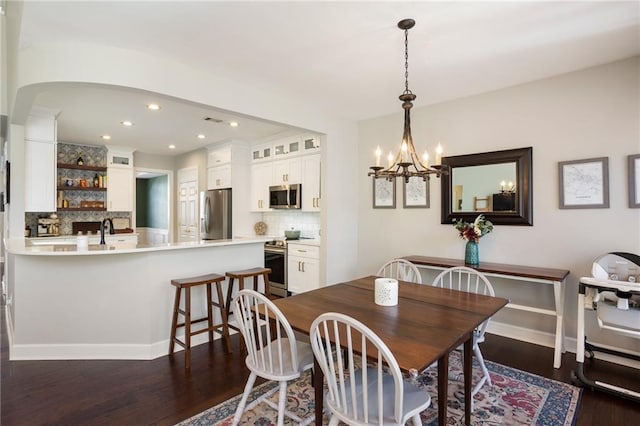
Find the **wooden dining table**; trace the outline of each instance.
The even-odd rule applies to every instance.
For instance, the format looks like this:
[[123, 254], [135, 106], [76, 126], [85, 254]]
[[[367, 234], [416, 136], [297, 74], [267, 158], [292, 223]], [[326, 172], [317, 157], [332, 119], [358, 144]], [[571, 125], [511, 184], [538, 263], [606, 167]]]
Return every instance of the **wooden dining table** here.
[[[409, 373], [421, 372], [437, 360], [438, 378], [438, 425], [446, 425], [448, 371], [449, 367], [448, 358], [449, 353], [464, 344], [463, 359], [465, 408], [465, 424], [470, 424], [472, 353], [473, 332], [475, 328], [498, 311], [508, 303], [507, 299], [399, 281], [398, 305], [392, 306], [381, 306], [374, 303], [374, 292], [375, 276], [369, 276], [347, 282], [329, 286], [273, 301], [287, 318], [293, 329], [310, 335], [310, 326], [315, 318], [324, 312], [336, 312], [348, 315], [364, 323], [376, 333], [393, 353], [401, 369]], [[316, 360], [314, 368], [315, 408], [316, 425], [322, 425], [323, 407], [323, 374]]]

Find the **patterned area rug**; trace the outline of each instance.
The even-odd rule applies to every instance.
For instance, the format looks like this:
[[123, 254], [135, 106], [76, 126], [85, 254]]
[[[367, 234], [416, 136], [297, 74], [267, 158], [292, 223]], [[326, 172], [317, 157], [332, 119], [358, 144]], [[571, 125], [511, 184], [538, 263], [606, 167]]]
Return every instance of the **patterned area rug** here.
[[[474, 411], [471, 418], [473, 425], [524, 425], [565, 426], [574, 425], [582, 390], [576, 387], [487, 361], [485, 361], [494, 385], [490, 386], [485, 384], [474, 398]], [[287, 408], [302, 418], [312, 416], [314, 411], [314, 395], [309, 373], [305, 373], [302, 377], [288, 384]], [[241, 395], [239, 395], [178, 424], [181, 426], [214, 425], [230, 426]], [[435, 364], [416, 378], [418, 385], [431, 395], [432, 401], [430, 408], [421, 413], [423, 425], [437, 425], [437, 371]], [[448, 388], [447, 425], [463, 425], [464, 415], [463, 383], [450, 381]], [[244, 413], [240, 425], [274, 425], [278, 414], [263, 403]], [[249, 399], [248, 405], [267, 390], [276, 386], [276, 382], [268, 382], [254, 389]], [[451, 373], [462, 372], [459, 354], [455, 351], [450, 358]], [[474, 382], [479, 379], [480, 371], [474, 359]], [[292, 420], [285, 417], [285, 424], [295, 424]], [[277, 404], [277, 392], [270, 398]], [[328, 424], [326, 413], [323, 424]]]

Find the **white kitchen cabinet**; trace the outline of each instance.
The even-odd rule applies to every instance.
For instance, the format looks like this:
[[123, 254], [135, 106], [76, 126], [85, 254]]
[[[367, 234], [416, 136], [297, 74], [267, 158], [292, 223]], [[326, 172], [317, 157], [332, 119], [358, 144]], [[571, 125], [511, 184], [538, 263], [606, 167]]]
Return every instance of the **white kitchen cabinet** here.
[[44, 111], [40, 111], [37, 115], [29, 115], [25, 123], [24, 132], [24, 140], [51, 142], [56, 141], [56, 118], [52, 111], [50, 114]]
[[116, 146], [107, 146], [107, 168], [133, 168], [133, 150], [132, 148]]
[[303, 135], [301, 139], [301, 150], [303, 154], [309, 154], [320, 151], [321, 146], [319, 137], [314, 135]]
[[302, 157], [303, 178], [302, 181], [302, 211], [315, 212], [320, 211], [321, 189], [321, 154], [315, 154]]
[[272, 184], [275, 185], [298, 184], [302, 182], [302, 160], [300, 156], [295, 158], [287, 159], [272, 162]]
[[56, 157], [56, 144], [55, 140], [42, 141], [30, 140], [24, 140], [25, 156], [25, 212], [52, 212], [56, 211], [56, 186], [57, 180]]
[[115, 167], [107, 167], [107, 211], [130, 212], [134, 210], [133, 189], [135, 183], [133, 170], [131, 167], [127, 168]]
[[209, 147], [207, 159], [207, 167], [214, 167], [219, 166], [224, 164], [228, 164], [232, 162], [233, 153], [232, 151], [233, 147], [230, 143], [226, 145], [216, 146]]
[[272, 143], [263, 144], [255, 146], [251, 150], [251, 161], [257, 161], [272, 160]]
[[269, 211], [269, 186], [272, 179], [272, 163], [260, 163], [258, 164], [253, 164], [251, 168], [251, 198], [250, 211]]
[[301, 150], [301, 140], [300, 136], [291, 136], [293, 137], [284, 138], [275, 142], [273, 145], [273, 155], [274, 159], [284, 158], [290, 156], [294, 156], [300, 154]]
[[231, 164], [227, 164], [222, 166], [212, 167], [208, 168], [207, 189], [213, 189], [232, 188], [232, 168]]
[[317, 246], [290, 243], [287, 245], [288, 257], [288, 276], [287, 280], [288, 289], [291, 293], [296, 294], [301, 293], [319, 288], [319, 247]]

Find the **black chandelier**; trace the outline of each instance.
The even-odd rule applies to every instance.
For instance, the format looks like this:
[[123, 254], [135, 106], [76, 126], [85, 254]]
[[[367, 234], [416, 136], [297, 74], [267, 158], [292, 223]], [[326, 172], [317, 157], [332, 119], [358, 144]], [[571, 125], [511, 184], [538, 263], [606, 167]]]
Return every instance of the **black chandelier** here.
[[408, 30], [414, 27], [415, 23], [414, 19], [403, 19], [397, 24], [400, 29], [404, 30], [405, 34], [405, 91], [398, 97], [402, 102], [402, 107], [404, 110], [404, 128], [401, 146], [395, 157], [390, 152], [388, 160], [389, 160], [387, 168], [381, 166], [381, 151], [379, 146], [376, 151], [376, 165], [369, 168], [373, 170], [367, 174], [376, 178], [385, 178], [390, 181], [398, 177], [403, 177], [408, 184], [410, 177], [422, 177], [425, 181], [429, 179], [432, 174], [439, 178], [441, 174], [446, 174], [447, 170], [440, 165], [440, 160], [442, 152], [440, 144], [436, 151], [435, 164], [429, 165], [428, 155], [425, 151], [422, 161], [416, 152], [411, 133], [410, 120], [410, 111], [417, 96], [409, 90], [408, 83]]

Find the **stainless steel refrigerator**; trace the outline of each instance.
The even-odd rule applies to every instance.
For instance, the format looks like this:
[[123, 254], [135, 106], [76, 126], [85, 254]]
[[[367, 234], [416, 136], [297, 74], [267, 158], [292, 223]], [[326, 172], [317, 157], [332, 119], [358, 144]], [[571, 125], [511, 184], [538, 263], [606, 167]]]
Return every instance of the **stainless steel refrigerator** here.
[[221, 189], [219, 190], [209, 190], [200, 193], [200, 227], [201, 239], [205, 240], [226, 239], [232, 238], [232, 189]]

